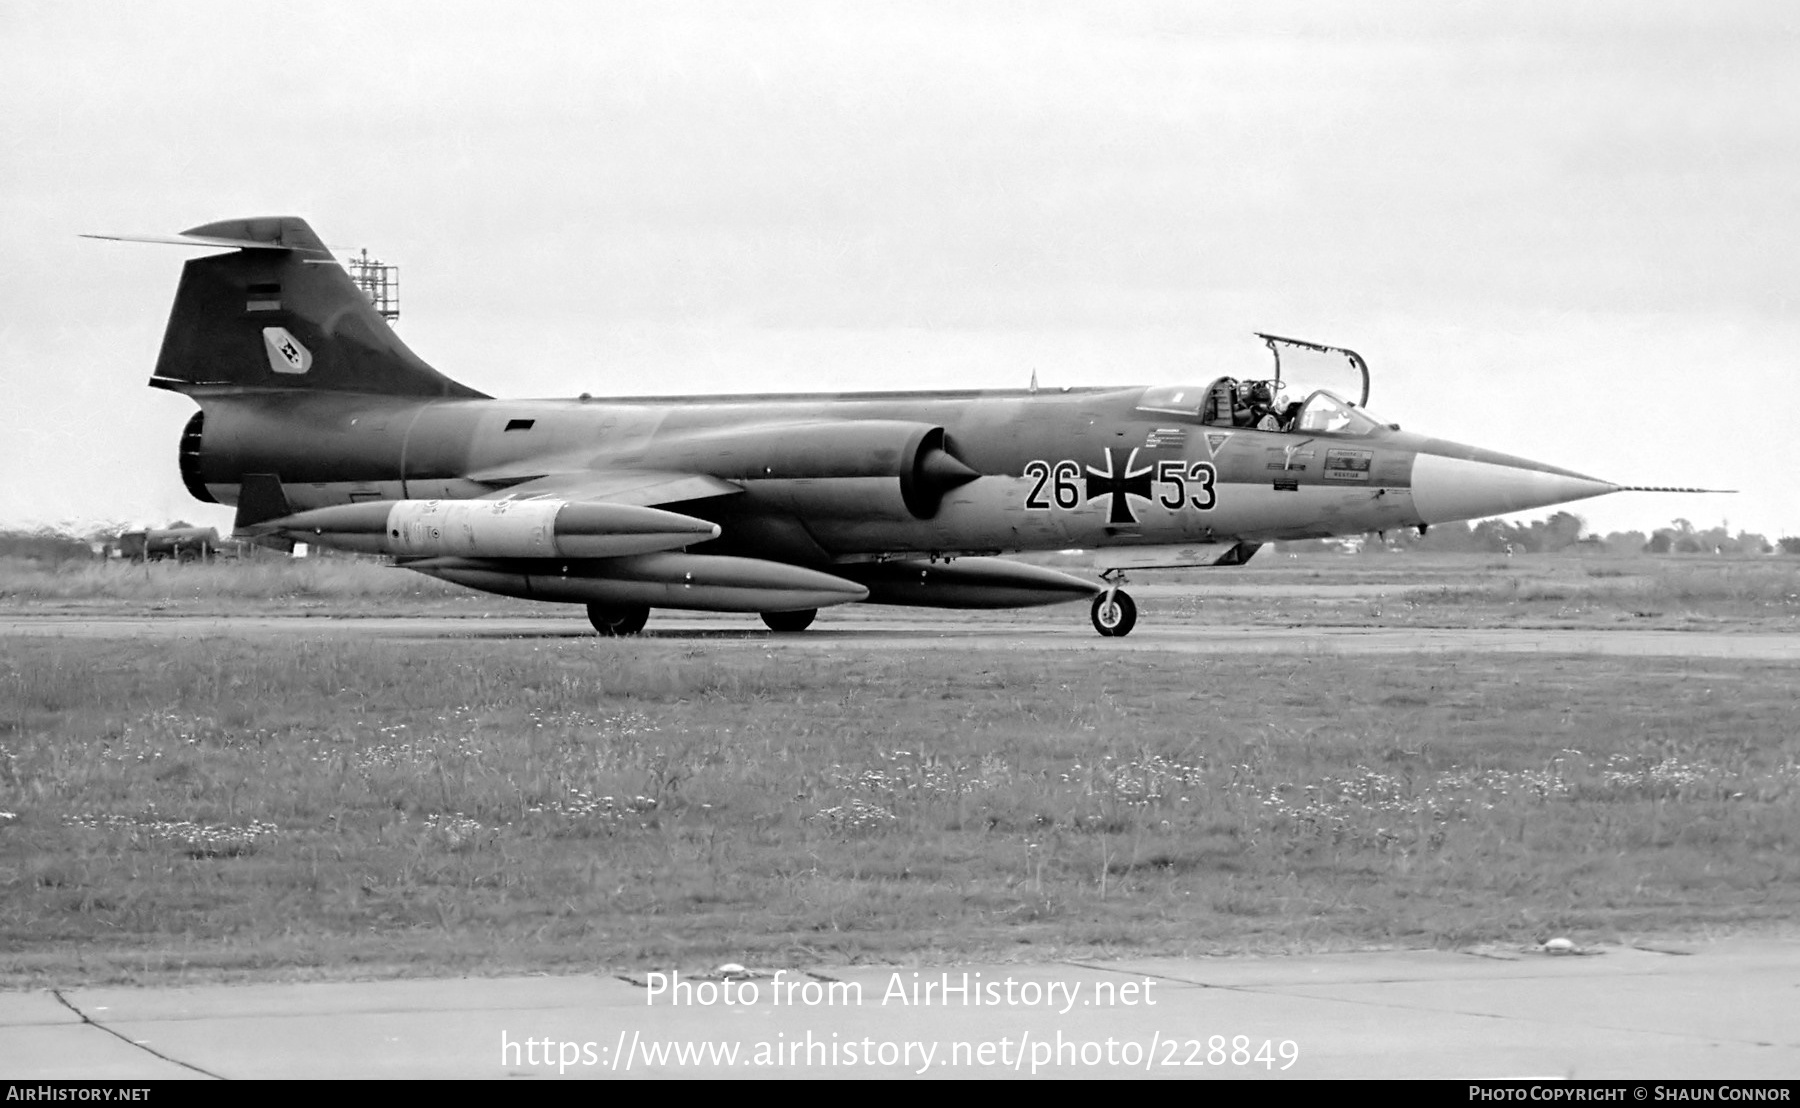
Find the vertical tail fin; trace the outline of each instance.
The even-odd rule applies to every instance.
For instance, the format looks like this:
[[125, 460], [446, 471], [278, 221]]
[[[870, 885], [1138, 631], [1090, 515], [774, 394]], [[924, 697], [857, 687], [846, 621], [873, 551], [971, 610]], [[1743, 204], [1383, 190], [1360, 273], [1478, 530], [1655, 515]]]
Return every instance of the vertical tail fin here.
[[402, 396], [480, 398], [486, 396], [438, 373], [405, 346], [304, 220], [293, 217], [270, 217], [209, 223], [163, 241], [237, 248], [231, 252], [199, 258], [186, 263], [150, 385], [197, 395], [285, 390], [317, 390]]

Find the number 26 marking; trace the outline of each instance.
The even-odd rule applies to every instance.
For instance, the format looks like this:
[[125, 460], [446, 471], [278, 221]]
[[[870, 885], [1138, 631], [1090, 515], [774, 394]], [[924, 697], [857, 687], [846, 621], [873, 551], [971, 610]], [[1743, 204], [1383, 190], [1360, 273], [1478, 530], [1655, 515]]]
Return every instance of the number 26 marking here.
[[1082, 504], [1081, 490], [1076, 483], [1080, 475], [1080, 467], [1072, 460], [1061, 460], [1053, 466], [1039, 459], [1026, 464], [1023, 475], [1035, 479], [1035, 484], [1025, 500], [1025, 508], [1033, 510], [1049, 510], [1052, 505], [1045, 495], [1045, 486], [1050, 484], [1056, 507], [1071, 511]]

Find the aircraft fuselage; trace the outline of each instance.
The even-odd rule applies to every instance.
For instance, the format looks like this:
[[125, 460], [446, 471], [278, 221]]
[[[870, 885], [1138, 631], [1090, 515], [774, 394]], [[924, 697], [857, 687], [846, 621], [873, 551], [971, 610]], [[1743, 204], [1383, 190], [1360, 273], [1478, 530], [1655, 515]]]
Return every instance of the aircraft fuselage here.
[[[206, 397], [198, 465], [189, 480], [219, 502], [235, 503], [242, 474], [277, 473], [291, 506], [302, 510], [367, 500], [456, 499], [490, 495], [540, 475], [575, 470], [706, 471], [743, 488], [742, 494], [698, 500], [681, 511], [725, 526], [708, 552], [747, 552], [803, 562], [899, 553], [943, 554], [1324, 537], [1437, 522], [1433, 497], [1415, 504], [1415, 473], [1422, 455], [1432, 467], [1525, 472], [1565, 484], [1579, 475], [1390, 428], [1355, 437], [1216, 426], [1136, 408], [1143, 387], [1045, 391], [568, 400], [420, 400], [320, 393]], [[955, 457], [980, 475], [947, 491], [927, 519], [905, 503], [898, 478], [879, 472], [890, 443], [849, 424], [941, 426]], [[746, 449], [732, 449], [748, 432], [778, 440], [791, 429], [846, 426], [846, 442], [832, 458], [786, 459], [787, 469], [744, 468]], [[1494, 489], [1479, 513], [1512, 510], [1507, 489]]]

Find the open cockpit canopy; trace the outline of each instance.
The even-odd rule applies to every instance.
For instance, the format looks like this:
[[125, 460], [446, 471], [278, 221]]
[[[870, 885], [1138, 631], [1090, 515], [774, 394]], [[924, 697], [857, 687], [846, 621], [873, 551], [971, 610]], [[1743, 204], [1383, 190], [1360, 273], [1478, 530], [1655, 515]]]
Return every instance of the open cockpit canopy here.
[[1136, 410], [1214, 426], [1355, 436], [1371, 434], [1381, 426], [1358, 408], [1328, 390], [1319, 389], [1301, 401], [1290, 401], [1286, 394], [1257, 388], [1271, 382], [1240, 381], [1226, 376], [1207, 386], [1157, 386], [1144, 390]]
[[[1295, 393], [1327, 389], [1342, 397], [1356, 397], [1351, 403], [1358, 408], [1366, 408], [1369, 396], [1370, 376], [1367, 364], [1356, 351], [1258, 332], [1255, 337], [1261, 338], [1273, 356], [1275, 367], [1273, 383]], [[1289, 364], [1284, 370], [1282, 355], [1284, 350], [1289, 351]]]
[[[1147, 388], [1136, 405], [1139, 411], [1173, 416], [1213, 426], [1365, 436], [1380, 426], [1360, 410], [1370, 393], [1368, 365], [1352, 350], [1257, 333], [1275, 356], [1275, 376], [1263, 380], [1220, 377], [1208, 385], [1166, 385]], [[1313, 387], [1307, 394], [1296, 389], [1294, 381], [1284, 380], [1282, 360], [1283, 348], [1316, 354], [1339, 355], [1355, 374], [1343, 383], [1360, 399], [1354, 404], [1328, 388]], [[1319, 358], [1304, 358], [1308, 386], [1317, 376]], [[1336, 385], [1335, 378], [1344, 376], [1341, 371], [1325, 374]]]

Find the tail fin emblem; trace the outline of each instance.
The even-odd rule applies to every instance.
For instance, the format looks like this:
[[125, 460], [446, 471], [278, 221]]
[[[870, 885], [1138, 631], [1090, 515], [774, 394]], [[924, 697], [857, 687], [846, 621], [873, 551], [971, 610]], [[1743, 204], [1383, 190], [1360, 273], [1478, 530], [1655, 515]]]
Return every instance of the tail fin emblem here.
[[268, 360], [272, 371], [285, 374], [305, 374], [312, 366], [312, 354], [283, 327], [267, 327], [262, 329]]

